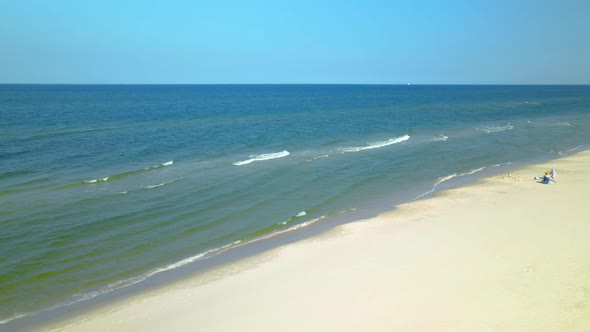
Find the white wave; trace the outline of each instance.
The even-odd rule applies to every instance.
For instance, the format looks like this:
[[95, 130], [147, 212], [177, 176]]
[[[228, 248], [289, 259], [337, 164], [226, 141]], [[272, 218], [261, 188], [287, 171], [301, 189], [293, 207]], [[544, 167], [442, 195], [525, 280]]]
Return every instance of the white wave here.
[[156, 274], [183, 266], [196, 261], [210, 254], [214, 253], [218, 254], [242, 242], [239, 240], [234, 242], [233, 242], [218, 248], [211, 249], [193, 256], [187, 258], [171, 264], [167, 266], [157, 269], [147, 274], [144, 280], [151, 276]]
[[450, 175], [449, 175], [438, 179], [436, 183], [435, 182], [435, 187], [442, 183], [451, 179], [457, 176], [457, 174], [455, 173]]
[[501, 126], [489, 126], [476, 128], [477, 130], [482, 131], [489, 134], [490, 133], [500, 132], [510, 130], [511, 130], [515, 127], [512, 124], [508, 123], [507, 125]]
[[490, 167], [497, 167], [504, 166], [512, 164], [512, 162], [506, 162], [508, 163], [503, 163], [491, 165]]
[[358, 147], [339, 148], [338, 150], [342, 153], [349, 152], [356, 152], [371, 149], [379, 148], [399, 143], [410, 139], [410, 135], [405, 135], [399, 137], [390, 139], [386, 141], [380, 141], [372, 143], [366, 146]]
[[482, 167], [463, 173], [462, 173], [457, 176], [461, 176], [470, 175], [483, 170], [487, 168], [485, 167], [486, 166]]
[[[321, 217], [313, 219], [310, 220], [293, 226], [286, 230], [280, 232], [276, 232], [281, 234], [287, 232], [288, 232], [301, 228], [308, 226], [315, 223], [316, 222], [325, 218], [325, 216], [321, 216]], [[278, 234], [274, 234], [270, 236], [273, 236]]]
[[108, 181], [109, 177], [108, 175], [107, 177], [96, 179], [85, 181], [83, 182], [86, 183], [93, 183], [104, 182]]
[[280, 152], [274, 153], [255, 155], [250, 155], [250, 159], [249, 159], [242, 161], [234, 162], [233, 165], [238, 166], [249, 164], [253, 162], [260, 161], [275, 159], [285, 157], [289, 155], [290, 153], [285, 150]]
[[124, 191], [120, 192], [120, 194], [126, 194], [129, 192], [127, 191]]
[[448, 137], [449, 136], [441, 135], [443, 134], [439, 135], [433, 138], [433, 141], [447, 141]]
[[[280, 231], [274, 232], [262, 237], [257, 238], [246, 243], [247, 244], [260, 241], [277, 235], [285, 233], [304, 227], [308, 226], [316, 222], [325, 218], [327, 218], [325, 216], [321, 216], [321, 217], [313, 219], [310, 220], [299, 224], [294, 225], [291, 227], [287, 229]], [[288, 224], [286, 220], [285, 222], [279, 223], [282, 225]]]
[[173, 165], [174, 161], [172, 160], [169, 161], [158, 165], [157, 165], [145, 168], [143, 169], [146, 170], [146, 171], [159, 168]]
[[96, 179], [85, 181], [83, 182], [90, 184], [94, 183], [105, 182], [109, 180], [111, 177], [113, 180], [126, 176], [130, 176], [145, 171], [149, 171], [163, 167], [169, 166], [173, 164], [172, 160], [158, 165], [136, 170], [120, 173], [107, 176], [103, 178]]
[[415, 199], [419, 199], [428, 195], [434, 192], [439, 185], [443, 183], [456, 177], [460, 177], [473, 174], [481, 171], [487, 168], [486, 166], [468, 171], [460, 174], [454, 173], [450, 175], [444, 177], [438, 178], [434, 185], [433, 185], [432, 189], [414, 198]]
[[10, 317], [3, 320], [0, 320], [0, 325], [10, 322], [10, 321], [25, 317], [34, 315], [38, 312], [29, 312], [25, 313], [22, 313], [16, 314]]
[[302, 217], [307, 215], [306, 211], [302, 211], [298, 213], [295, 216], [291, 217], [288, 219], [284, 221], [278, 223], [278, 225], [285, 225], [296, 218]]
[[164, 182], [159, 184], [146, 186], [145, 188], [147, 189], [151, 189], [163, 186], [171, 183], [176, 182], [183, 179], [183, 177], [179, 177], [181, 178], [174, 179], [170, 181]]
[[344, 213], [356, 211], [356, 208], [352, 208], [350, 209], [343, 210], [339, 212], [338, 213], [338, 214], [342, 214]]
[[449, 180], [457, 176], [456, 172], [455, 174], [454, 172], [453, 174], [443, 177], [437, 179], [437, 180], [433, 186], [432, 189], [416, 197], [415, 199], [418, 199], [430, 194], [434, 192], [435, 191], [437, 186], [444, 182]]
[[568, 126], [573, 126], [571, 124], [567, 122], [562, 122], [564, 123], [559, 123], [559, 125]]

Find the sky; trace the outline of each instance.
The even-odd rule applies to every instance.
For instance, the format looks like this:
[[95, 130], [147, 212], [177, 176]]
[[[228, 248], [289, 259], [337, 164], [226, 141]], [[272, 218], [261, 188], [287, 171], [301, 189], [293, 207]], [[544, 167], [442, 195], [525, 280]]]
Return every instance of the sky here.
[[0, 0], [0, 83], [197, 84], [407, 84], [590, 84], [590, 1], [473, 0], [357, 1], [324, 1], [320, 0], [266, 1], [255, 0], [235, 1], [128, 0], [72, 1]]

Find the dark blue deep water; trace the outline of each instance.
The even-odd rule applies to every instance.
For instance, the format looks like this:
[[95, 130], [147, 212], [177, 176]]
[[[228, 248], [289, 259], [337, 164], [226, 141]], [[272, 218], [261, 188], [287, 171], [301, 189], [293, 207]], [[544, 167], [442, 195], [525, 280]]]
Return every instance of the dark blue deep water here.
[[222, 248], [235, 247], [260, 238], [356, 213], [372, 214], [391, 208], [397, 203], [429, 195], [433, 191], [518, 165], [560, 157], [590, 147], [590, 86], [411, 86], [365, 85], [0, 85], [0, 319], [2, 323], [41, 311], [81, 301], [148, 279], [152, 276], [216, 254]]

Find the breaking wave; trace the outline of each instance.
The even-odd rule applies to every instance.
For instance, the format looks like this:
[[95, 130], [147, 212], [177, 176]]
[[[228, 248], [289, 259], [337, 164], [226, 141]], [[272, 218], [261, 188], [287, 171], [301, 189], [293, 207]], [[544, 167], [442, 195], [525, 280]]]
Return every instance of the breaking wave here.
[[370, 143], [368, 146], [340, 148], [336, 150], [342, 153], [353, 152], [357, 152], [365, 150], [374, 149], [383, 147], [399, 143], [410, 139], [410, 135], [404, 135], [399, 137], [390, 139], [385, 141], [381, 141]]
[[121, 173], [116, 174], [96, 179], [83, 181], [82, 184], [94, 184], [113, 180], [125, 177], [143, 172], [150, 171], [161, 168], [173, 165], [174, 162], [172, 160], [167, 162], [157, 165], [149, 167]]
[[278, 223], [278, 225], [285, 225], [291, 221], [297, 218], [299, 218], [307, 215], [307, 213], [306, 211], [302, 211], [300, 212], [294, 216], [293, 216], [286, 220], [282, 222]]
[[89, 181], [84, 181], [84, 183], [93, 183], [104, 182], [108, 181], [109, 177], [109, 176], [106, 177], [98, 179], [88, 180]]
[[443, 134], [439, 135], [433, 138], [433, 141], [447, 141], [448, 137], [449, 136], [441, 135]]
[[151, 189], [161, 187], [165, 185], [179, 181], [183, 179], [183, 177], [181, 177], [176, 179], [175, 179], [158, 184], [154, 185], [150, 185], [145, 187], [147, 189]]
[[239, 166], [249, 164], [253, 162], [262, 161], [280, 158], [290, 155], [290, 153], [286, 150], [280, 152], [274, 153], [255, 155], [250, 155], [250, 159], [245, 160], [232, 163], [234, 164], [232, 165]]

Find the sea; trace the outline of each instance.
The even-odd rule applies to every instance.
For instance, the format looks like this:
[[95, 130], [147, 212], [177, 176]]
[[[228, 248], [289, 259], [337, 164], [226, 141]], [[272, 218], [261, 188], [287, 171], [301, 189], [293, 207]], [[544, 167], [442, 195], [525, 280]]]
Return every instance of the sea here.
[[439, 190], [451, 188], [522, 165], [556, 159], [590, 147], [590, 86], [456, 85], [10, 85], [0, 85], [0, 328], [37, 315], [74, 306], [141, 284], [161, 275], [230, 252], [238, 252], [251, 242], [262, 242], [322, 225], [330, 225], [366, 218], [395, 208], [400, 203], [429, 197]]

